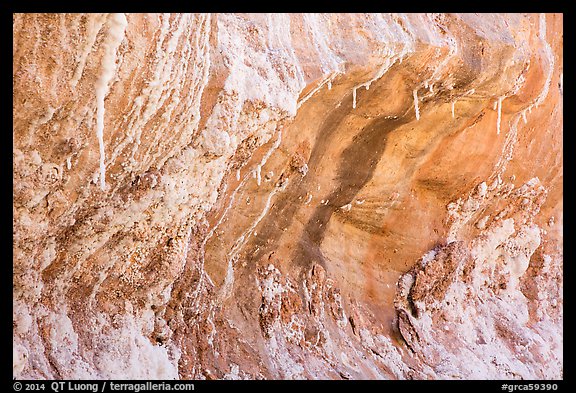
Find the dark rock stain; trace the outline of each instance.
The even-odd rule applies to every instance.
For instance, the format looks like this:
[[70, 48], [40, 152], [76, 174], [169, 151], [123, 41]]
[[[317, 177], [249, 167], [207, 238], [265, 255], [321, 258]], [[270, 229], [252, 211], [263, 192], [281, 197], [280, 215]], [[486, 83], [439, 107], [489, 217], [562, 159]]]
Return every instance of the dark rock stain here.
[[349, 113], [352, 102], [352, 97], [350, 93], [343, 101], [339, 107], [332, 111], [322, 124], [307, 164], [309, 169], [306, 177], [293, 177], [285, 192], [275, 202], [262, 222], [258, 237], [253, 243], [247, 255], [247, 260], [258, 260], [268, 253], [271, 246], [277, 243], [283, 233], [283, 229], [290, 226], [298, 209], [302, 206], [294, 201], [305, 199], [308, 191], [317, 183], [319, 165], [327, 150], [330, 145], [332, 137], [339, 125]]
[[[326, 263], [320, 248], [328, 223], [336, 209], [351, 202], [374, 174], [375, 169], [385, 150], [387, 138], [390, 132], [402, 125], [414, 119], [414, 111], [407, 108], [405, 115], [399, 118], [376, 118], [363, 128], [341, 154], [336, 171], [336, 186], [327, 198], [328, 204], [318, 206], [306, 224], [293, 255], [293, 263], [300, 268], [303, 275], [315, 262], [326, 268]], [[319, 176], [320, 165], [333, 139], [334, 134], [350, 112], [352, 94], [348, 94], [342, 102], [323, 122], [313, 147], [308, 164], [309, 171], [306, 177], [293, 177], [285, 192], [275, 202], [261, 225], [258, 238], [254, 241], [247, 255], [247, 259], [255, 261], [265, 256], [284, 233], [284, 229], [290, 227], [297, 212], [303, 205], [294, 201], [306, 199], [307, 193], [315, 187]]]
[[393, 119], [379, 118], [374, 120], [361, 130], [353, 139], [351, 144], [342, 152], [337, 171], [337, 185], [327, 198], [328, 203], [317, 207], [314, 213], [306, 225], [294, 256], [294, 262], [305, 270], [309, 268], [314, 261], [326, 268], [325, 260], [320, 250], [320, 246], [325, 236], [327, 225], [336, 209], [352, 202], [358, 193], [373, 176], [375, 169], [385, 150], [387, 138], [390, 132], [409, 121], [406, 117]]

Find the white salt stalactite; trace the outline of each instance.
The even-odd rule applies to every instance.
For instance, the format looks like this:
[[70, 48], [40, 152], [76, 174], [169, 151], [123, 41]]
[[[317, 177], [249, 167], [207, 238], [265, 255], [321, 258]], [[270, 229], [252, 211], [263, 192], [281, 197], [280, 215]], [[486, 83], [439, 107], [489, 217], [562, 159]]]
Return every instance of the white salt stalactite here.
[[[369, 90], [372, 83], [376, 81], [382, 77], [390, 68], [395, 62], [397, 58], [386, 57], [385, 61], [378, 71], [374, 77], [367, 81], [361, 84], [357, 85], [353, 88], [353, 108], [356, 108], [357, 101], [356, 96], [357, 98], [357, 89], [363, 87], [367, 90]], [[391, 56], [392, 54], [391, 52], [387, 52], [386, 56]]]
[[309, 99], [317, 92], [326, 84], [327, 85], [329, 90], [331, 90], [332, 86], [332, 81], [340, 74], [338, 71], [334, 71], [333, 73], [321, 82], [312, 90], [297, 103], [297, 108], [299, 108]]
[[[372, 83], [376, 81], [382, 77], [390, 68], [395, 62], [396, 60], [389, 57], [387, 57], [385, 62], [382, 65], [374, 77], [367, 81], [361, 84], [354, 87], [354, 94], [359, 87], [365, 87], [366, 90], [369, 90]], [[387, 52], [387, 56], [391, 56], [392, 54], [391, 52]]]
[[418, 99], [417, 90], [413, 90], [414, 105], [415, 109], [416, 118], [418, 121], [420, 117]]
[[96, 121], [96, 132], [99, 143], [100, 159], [100, 186], [103, 191], [105, 188], [105, 151], [103, 138], [105, 109], [104, 102], [105, 97], [109, 90], [109, 84], [115, 74], [116, 62], [116, 52], [124, 37], [127, 21], [124, 14], [111, 14], [108, 19], [109, 27], [108, 36], [103, 44], [104, 48], [104, 54], [101, 63], [101, 74], [95, 85], [95, 91], [97, 108]]
[[501, 110], [503, 97], [500, 97], [497, 102], [497, 113], [498, 111], [497, 120], [497, 134], [500, 134], [501, 118]]

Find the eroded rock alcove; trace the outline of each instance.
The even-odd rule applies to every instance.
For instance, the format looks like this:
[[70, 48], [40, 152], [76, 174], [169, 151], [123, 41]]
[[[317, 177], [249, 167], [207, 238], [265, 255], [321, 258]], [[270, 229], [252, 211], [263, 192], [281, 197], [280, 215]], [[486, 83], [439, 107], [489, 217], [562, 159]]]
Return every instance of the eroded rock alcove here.
[[14, 14], [13, 19], [13, 296], [13, 374], [15, 378], [350, 379], [562, 379], [562, 233], [563, 219], [562, 16], [554, 14], [198, 14]]

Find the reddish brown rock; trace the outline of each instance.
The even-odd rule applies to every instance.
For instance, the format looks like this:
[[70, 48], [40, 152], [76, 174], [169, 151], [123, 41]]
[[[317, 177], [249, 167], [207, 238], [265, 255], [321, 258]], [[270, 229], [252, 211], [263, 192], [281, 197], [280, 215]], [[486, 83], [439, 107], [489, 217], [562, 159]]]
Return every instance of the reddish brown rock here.
[[563, 228], [563, 18], [557, 14], [13, 14], [13, 271], [13, 374], [15, 378], [350, 379], [480, 379], [503, 378], [546, 379], [563, 378], [562, 232]]

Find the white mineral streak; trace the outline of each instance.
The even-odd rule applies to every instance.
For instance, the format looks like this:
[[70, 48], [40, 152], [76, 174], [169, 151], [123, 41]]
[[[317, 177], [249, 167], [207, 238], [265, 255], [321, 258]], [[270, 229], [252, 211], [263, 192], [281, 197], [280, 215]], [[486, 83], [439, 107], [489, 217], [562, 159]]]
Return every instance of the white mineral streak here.
[[414, 108], [415, 108], [416, 119], [419, 120], [420, 117], [418, 99], [417, 91], [416, 88], [413, 92]]
[[[499, 176], [503, 175], [508, 163], [512, 158], [517, 141], [518, 125], [520, 119], [523, 119], [524, 123], [527, 123], [526, 113], [530, 113], [531, 109], [535, 106], [536, 100], [521, 111], [513, 116], [509, 123], [510, 125], [509, 131], [506, 136], [504, 144], [496, 166], [496, 172]], [[498, 101], [498, 113], [497, 130], [499, 133], [499, 127], [501, 119], [501, 104], [504, 97], [501, 97]], [[516, 82], [513, 91], [514, 95], [525, 81], [522, 75], [521, 75]], [[543, 93], [541, 92], [539, 96], [541, 97]]]
[[424, 267], [431, 261], [434, 259], [437, 254], [437, 251], [433, 249], [428, 252], [421, 257], [420, 262]]
[[255, 173], [258, 187], [259, 186], [261, 185], [261, 167], [259, 164], [256, 168]]
[[453, 119], [455, 116], [455, 101], [452, 101], [451, 104], [451, 113]]
[[501, 155], [497, 164], [496, 163], [496, 168], [498, 168], [498, 172], [501, 176], [507, 167], [507, 163], [512, 159], [515, 147], [517, 142], [518, 130], [518, 124], [522, 114], [518, 114], [510, 121], [510, 129], [507, 135], [502, 151]]
[[227, 267], [227, 272], [224, 283], [221, 289], [220, 298], [224, 300], [230, 297], [232, 293], [234, 281], [234, 263], [237, 259], [238, 254], [248, 241], [251, 235], [270, 209], [272, 198], [282, 189], [278, 188], [274, 188], [267, 198], [264, 207], [259, 215], [250, 226], [236, 241], [228, 254]]
[[281, 143], [282, 139], [282, 131], [278, 129], [278, 136], [276, 140], [269, 150], [267, 152], [262, 159], [259, 165], [261, 167], [265, 165], [271, 156], [279, 147]]
[[72, 79], [70, 82], [71, 87], [75, 88], [82, 75], [88, 57], [93, 48], [95, 42], [98, 34], [106, 21], [106, 14], [96, 14], [88, 18], [87, 17], [86, 36], [86, 43], [84, 46], [79, 60]]
[[486, 228], [486, 224], [488, 221], [490, 217], [490, 215], [487, 215], [481, 219], [476, 223], [476, 227], [479, 229], [484, 229]]
[[295, 65], [295, 71], [297, 75], [297, 81], [301, 90], [306, 86], [305, 78], [306, 79], [298, 58], [292, 44], [292, 34], [290, 29], [291, 23], [291, 17], [289, 14], [281, 13], [267, 13], [266, 17], [268, 28], [268, 44], [274, 51], [278, 51], [281, 55], [285, 57], [288, 62]]
[[[250, 226], [236, 241], [228, 254], [227, 265], [227, 272], [224, 283], [221, 290], [220, 295], [222, 299], [226, 299], [231, 295], [234, 282], [234, 264], [238, 254], [249, 239], [254, 230], [270, 209], [271, 200], [276, 193], [284, 190], [281, 188], [275, 188], [268, 196], [264, 207], [260, 214]], [[260, 185], [260, 170], [266, 163], [273, 153], [277, 150], [281, 143], [282, 139], [282, 133], [279, 129], [277, 139], [261, 160], [257, 166], [258, 170], [258, 185]], [[212, 235], [216, 229], [221, 223], [232, 204], [235, 194], [245, 183], [246, 179], [236, 187], [224, 212], [218, 222], [204, 241], [204, 245]]]
[[407, 45], [400, 51], [396, 53], [387, 47], [383, 50], [382, 56], [384, 57], [384, 61], [375, 74], [372, 78], [367, 81], [355, 86], [353, 89], [353, 108], [356, 109], [357, 99], [357, 89], [363, 87], [367, 90], [369, 90], [372, 83], [380, 79], [392, 66], [398, 59], [401, 63], [402, 58], [405, 57], [408, 52]]
[[329, 90], [331, 90], [332, 86], [332, 82], [340, 73], [339, 71], [335, 71], [331, 73], [324, 79], [313, 89], [308, 93], [301, 99], [298, 101], [297, 108], [299, 108], [307, 101], [325, 85], [327, 85]]
[[105, 180], [105, 148], [103, 139], [105, 106], [104, 101], [109, 89], [109, 84], [114, 76], [116, 68], [116, 53], [118, 48], [123, 40], [127, 22], [126, 18], [124, 14], [111, 14], [108, 18], [108, 34], [103, 44], [104, 50], [104, 54], [101, 61], [101, 72], [95, 86], [95, 90], [97, 109], [96, 134], [99, 142], [100, 160], [100, 186], [103, 191], [106, 187]]
[[[147, 81], [146, 85], [141, 94], [134, 99], [133, 104], [126, 116], [129, 120], [126, 130], [126, 138], [120, 142], [114, 150], [111, 158], [115, 159], [120, 152], [130, 143], [133, 142], [132, 151], [128, 160], [132, 160], [141, 143], [141, 137], [148, 119], [152, 112], [151, 108], [158, 104], [156, 101], [159, 95], [157, 92], [161, 87], [162, 83], [159, 79], [159, 75], [164, 63], [160, 58], [156, 58], [156, 67], [153, 73], [151, 80]], [[162, 22], [158, 38], [155, 44], [155, 52], [159, 53], [163, 41], [169, 28], [168, 20], [168, 16], [164, 15], [164, 18], [158, 17]]]
[[[216, 223], [211, 229], [206, 236], [203, 241], [202, 245], [204, 248], [206, 244], [214, 234], [218, 228], [222, 223], [227, 216], [228, 211], [232, 206], [235, 200], [236, 195], [241, 188], [242, 188], [249, 178], [249, 174], [246, 174], [240, 183], [236, 187], [231, 194], [227, 204], [222, 213], [219, 219]], [[240, 173], [237, 171], [237, 175]]]
[[[200, 115], [198, 103], [208, 80], [210, 64], [209, 48], [210, 24], [210, 14], [177, 14], [175, 15], [163, 15], [162, 20], [161, 35], [162, 39], [157, 41], [156, 46], [153, 81], [145, 87], [135, 110], [140, 110], [142, 103], [146, 104], [141, 115], [133, 117], [142, 125], [134, 128], [138, 142], [134, 145], [130, 157], [134, 157], [142, 136], [147, 138], [147, 147], [143, 153], [147, 158], [145, 165], [159, 168], [171, 157], [189, 142], [198, 123]], [[167, 152], [157, 148], [163, 134], [176, 142], [171, 150]], [[190, 84], [185, 107], [182, 112], [175, 113], [182, 100], [186, 84]], [[160, 130], [151, 127], [150, 121], [157, 115], [161, 115]], [[176, 116], [181, 120], [176, 125], [180, 132], [174, 133], [172, 127], [167, 127]], [[196, 71], [191, 76], [188, 71], [189, 67]], [[195, 39], [184, 38], [189, 36]]]
[[[446, 25], [439, 21], [435, 21], [437, 22], [432, 26], [436, 27], [436, 23], [437, 24], [445, 29], [443, 30], [438, 29], [439, 37], [444, 37], [441, 42], [443, 44], [447, 44], [448, 50], [448, 54], [444, 56], [440, 63], [435, 67], [433, 72], [429, 80], [429, 90], [431, 94], [434, 94], [433, 86], [434, 82], [442, 82], [441, 80], [442, 74], [451, 61], [457, 57], [458, 53], [458, 46], [456, 38], [452, 35], [448, 35], [444, 36], [443, 32], [449, 32], [450, 30]], [[437, 53], [440, 57], [441, 52], [437, 50]]]
[[538, 107], [545, 99], [548, 95], [553, 75], [555, 63], [555, 59], [553, 51], [551, 47], [546, 38], [546, 14], [542, 12], [539, 16], [539, 37], [543, 45], [548, 67], [546, 75], [546, 80], [543, 88], [541, 92], [533, 104], [533, 106]]
[[501, 113], [502, 103], [503, 97], [499, 97], [497, 101], [497, 134], [500, 134], [501, 120]]

